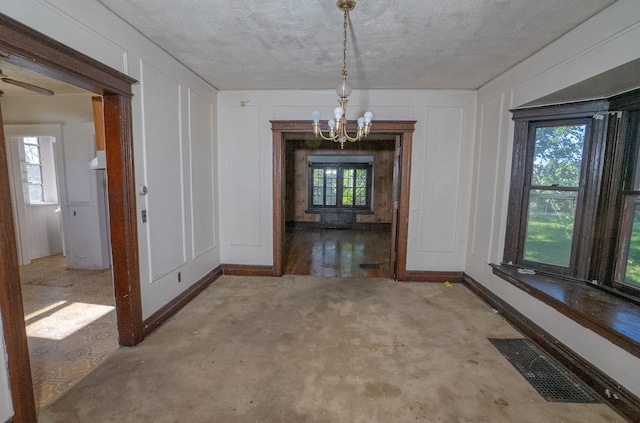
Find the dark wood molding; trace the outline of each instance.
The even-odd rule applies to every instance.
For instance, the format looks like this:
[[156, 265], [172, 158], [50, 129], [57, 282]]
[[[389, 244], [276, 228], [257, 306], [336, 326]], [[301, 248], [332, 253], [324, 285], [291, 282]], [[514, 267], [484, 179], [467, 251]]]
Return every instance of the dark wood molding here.
[[278, 274], [273, 266], [248, 265], [234, 264], [223, 264], [222, 266], [224, 275], [237, 276], [262, 276], [260, 277], [282, 276], [283, 272]]
[[142, 325], [142, 314], [137, 240], [138, 236], [133, 148], [131, 98], [118, 95], [103, 95], [104, 113], [110, 220], [114, 284], [118, 328], [120, 345], [132, 347], [143, 340]]
[[[121, 345], [134, 345], [143, 339], [139, 271], [137, 221], [134, 176], [131, 100], [132, 92], [131, 85], [135, 80], [5, 15], [0, 14], [0, 58], [13, 64], [68, 83], [103, 96], [105, 103], [105, 125], [109, 206], [117, 322]], [[15, 234], [11, 207], [3, 207], [1, 212], [0, 233], [0, 303], [7, 354], [10, 387], [14, 410], [14, 419], [18, 422], [36, 422], [36, 414], [23, 313], [15, 247]], [[8, 174], [6, 157], [0, 159], [0, 174]], [[8, 202], [12, 201], [8, 191], [0, 194]], [[2, 177], [0, 186], [4, 186], [8, 178]]]
[[608, 112], [610, 102], [606, 100], [598, 100], [596, 101], [590, 101], [567, 103], [556, 105], [539, 106], [520, 109], [512, 109], [513, 119], [523, 119], [532, 121], [539, 120], [548, 120], [550, 115], [556, 116], [563, 119], [583, 116], [586, 114], [591, 114], [601, 112]]
[[[312, 133], [312, 120], [272, 120], [273, 156], [273, 268], [272, 276], [281, 276], [284, 272], [284, 262], [283, 258], [285, 237], [285, 193], [286, 164], [285, 157], [285, 138], [287, 133]], [[396, 279], [405, 278], [406, 268], [408, 232], [409, 201], [412, 139], [416, 121], [380, 121], [376, 120], [370, 133], [387, 133], [400, 135], [402, 139], [401, 160], [401, 179], [397, 239], [395, 243], [397, 252], [396, 259]], [[356, 122], [348, 122], [349, 131], [357, 129]]]
[[138, 82], [130, 77], [35, 30], [3, 14], [0, 14], [0, 57], [6, 61], [22, 67], [101, 95], [105, 92], [127, 96], [132, 96], [131, 84]]
[[[640, 308], [632, 303], [624, 304], [624, 300], [609, 293], [600, 290], [595, 286], [589, 286], [584, 282], [572, 280], [562, 280], [541, 274], [531, 275], [518, 274], [515, 267], [492, 265], [494, 274], [526, 292], [584, 327], [589, 329], [633, 355], [640, 358], [640, 346], [638, 330], [630, 326], [625, 328], [626, 334], [615, 329], [612, 322], [623, 325], [616, 317], [616, 307], [626, 315], [626, 319], [635, 320], [640, 316]], [[592, 300], [597, 309], [589, 313], [577, 307], [588, 305]], [[574, 305], [570, 299], [580, 298]], [[622, 311], [621, 307], [629, 307]], [[557, 298], [559, 292], [563, 293]]]
[[[11, 193], [7, 163], [7, 156], [1, 109], [0, 112], [0, 198], [4, 199], [3, 205], [0, 209], [0, 310], [4, 335], [6, 342], [7, 363], [15, 418], [20, 422], [36, 422], [37, 419], [31, 373], [22, 298], [13, 213], [10, 203]], [[4, 355], [4, 351], [0, 351], [0, 358]]]
[[453, 283], [463, 283], [463, 272], [461, 271], [406, 271], [403, 278], [398, 278], [398, 282], [417, 282], [440, 283], [448, 282]]
[[565, 366], [601, 396], [601, 399], [622, 415], [634, 422], [640, 421], [640, 399], [619, 384], [545, 331], [499, 297], [468, 275], [464, 274], [463, 279], [466, 286], [492, 308], [498, 311], [506, 320], [527, 337]]
[[220, 265], [206, 275], [163, 307], [148, 318], [144, 320], [143, 327], [144, 338], [146, 337], [172, 317], [198, 295], [217, 280], [223, 273], [223, 267]]

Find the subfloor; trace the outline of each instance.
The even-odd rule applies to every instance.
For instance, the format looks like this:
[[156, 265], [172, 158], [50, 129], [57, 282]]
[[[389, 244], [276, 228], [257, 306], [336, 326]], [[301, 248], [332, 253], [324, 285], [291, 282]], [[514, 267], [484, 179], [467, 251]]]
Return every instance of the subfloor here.
[[386, 279], [285, 276], [280, 278], [223, 276], [137, 347], [122, 348], [40, 414], [40, 422], [219, 422], [223, 423], [244, 422], [278, 423], [295, 422], [568, 422], [623, 422], [622, 418], [604, 404], [547, 403], [491, 344], [487, 338], [521, 338], [519, 333], [462, 285], [399, 283]]
[[32, 376], [37, 408], [48, 406], [81, 379], [101, 364], [118, 349], [118, 337], [115, 318], [113, 285], [111, 269], [96, 271], [66, 269], [65, 259], [61, 254], [33, 260], [31, 264], [20, 267], [21, 284]]

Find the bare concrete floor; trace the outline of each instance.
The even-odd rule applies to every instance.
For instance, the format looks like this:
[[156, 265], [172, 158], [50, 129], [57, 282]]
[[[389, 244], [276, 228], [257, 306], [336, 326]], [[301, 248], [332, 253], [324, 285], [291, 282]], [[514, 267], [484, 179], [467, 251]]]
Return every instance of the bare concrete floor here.
[[40, 422], [414, 422], [620, 422], [625, 421], [604, 404], [574, 404], [546, 402], [489, 342], [486, 337], [519, 338], [520, 334], [462, 285], [396, 283], [386, 279], [350, 279], [291, 276], [280, 278], [257, 278], [224, 276], [139, 346], [119, 349], [113, 356], [40, 414]]

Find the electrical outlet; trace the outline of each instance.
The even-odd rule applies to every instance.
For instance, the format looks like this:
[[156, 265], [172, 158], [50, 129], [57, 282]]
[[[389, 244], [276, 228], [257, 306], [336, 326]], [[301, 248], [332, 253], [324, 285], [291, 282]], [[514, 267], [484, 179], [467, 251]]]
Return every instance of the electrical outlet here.
[[177, 282], [180, 283], [181, 281], [181, 272], [178, 272], [177, 278]]

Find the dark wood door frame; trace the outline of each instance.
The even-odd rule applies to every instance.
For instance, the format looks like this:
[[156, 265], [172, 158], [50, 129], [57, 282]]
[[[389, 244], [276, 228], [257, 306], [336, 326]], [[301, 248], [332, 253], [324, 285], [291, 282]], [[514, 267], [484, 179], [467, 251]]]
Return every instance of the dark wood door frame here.
[[[284, 272], [285, 214], [285, 208], [286, 162], [285, 158], [286, 150], [285, 145], [287, 133], [305, 133], [312, 132], [312, 121], [289, 121], [273, 120], [272, 125], [273, 150], [273, 276], [282, 276]], [[392, 244], [392, 248], [396, 247], [395, 280], [405, 280], [407, 276], [406, 263], [407, 253], [409, 203], [410, 170], [412, 139], [416, 121], [375, 121], [371, 133], [379, 133], [396, 134], [400, 136], [400, 186], [399, 201], [397, 213], [398, 221], [396, 239]], [[355, 132], [356, 128], [355, 123], [350, 123], [349, 130]], [[394, 269], [394, 263], [390, 263], [391, 268]]]
[[[142, 340], [142, 312], [141, 305], [134, 174], [131, 100], [132, 94], [131, 86], [135, 80], [32, 29], [5, 15], [0, 14], [0, 59], [39, 73], [71, 84], [103, 96], [104, 102], [105, 132], [107, 164], [108, 190], [116, 313], [120, 345], [134, 346]], [[12, 209], [4, 204], [0, 208], [0, 309], [7, 353], [8, 368], [15, 422], [35, 422], [37, 418], [33, 390], [22, 301]], [[5, 202], [11, 201], [4, 137], [0, 113], [0, 197]]]

